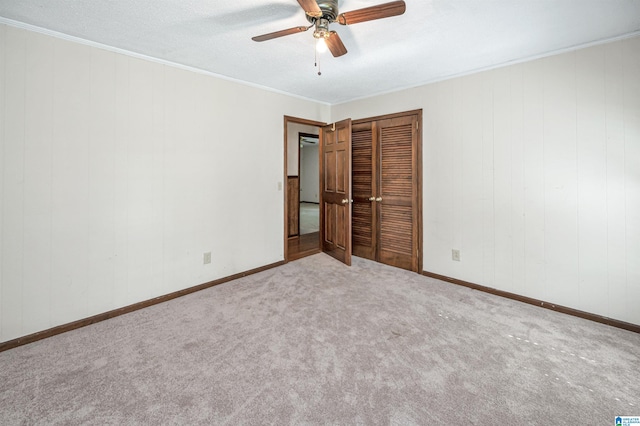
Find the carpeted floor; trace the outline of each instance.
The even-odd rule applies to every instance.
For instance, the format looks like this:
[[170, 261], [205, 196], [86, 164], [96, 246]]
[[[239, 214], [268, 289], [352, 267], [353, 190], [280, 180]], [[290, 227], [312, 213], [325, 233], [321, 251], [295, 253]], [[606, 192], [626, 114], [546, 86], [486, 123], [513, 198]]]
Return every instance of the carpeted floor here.
[[358, 258], [350, 269], [322, 253], [194, 294], [35, 343], [0, 353], [0, 424], [101, 424], [253, 424], [540, 425], [612, 425], [616, 415], [640, 415], [640, 335], [471, 290]]

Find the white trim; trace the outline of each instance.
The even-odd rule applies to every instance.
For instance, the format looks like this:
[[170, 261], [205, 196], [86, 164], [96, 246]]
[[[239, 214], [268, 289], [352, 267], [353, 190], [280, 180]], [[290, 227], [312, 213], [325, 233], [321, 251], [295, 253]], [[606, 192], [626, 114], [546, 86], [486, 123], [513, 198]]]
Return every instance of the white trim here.
[[332, 106], [330, 103], [290, 93], [258, 84], [245, 81], [193, 67], [157, 58], [115, 47], [58, 32], [29, 24], [5, 18], [0, 16], [0, 24], [4, 24], [18, 28], [73, 42], [84, 45], [97, 48], [132, 57], [169, 66], [176, 68], [209, 76], [251, 87], [283, 95], [328, 106]]
[[419, 87], [452, 79], [500, 68], [536, 60], [548, 57], [579, 50], [595, 46], [632, 38], [640, 35], [640, 29], [633, 32], [610, 38], [595, 41], [560, 49], [537, 55], [512, 60], [498, 64], [459, 73], [438, 77], [424, 81], [420, 83], [407, 86], [403, 86], [379, 93], [356, 98], [331, 104], [331, 106], [335, 106], [345, 104], [356, 101], [372, 98]]
[[197, 68], [129, 51], [58, 32], [6, 18], [0, 16], [0, 23], [85, 45], [173, 67], [210, 76], [243, 85], [283, 95], [328, 106], [335, 106], [361, 100], [368, 99], [448, 80], [495, 69], [535, 60], [599, 45], [640, 36], [640, 30], [618, 36], [586, 43], [556, 50], [537, 55], [525, 57], [485, 67], [426, 80], [421, 83], [398, 87], [390, 90], [334, 103], [314, 99], [253, 83], [237, 79]]

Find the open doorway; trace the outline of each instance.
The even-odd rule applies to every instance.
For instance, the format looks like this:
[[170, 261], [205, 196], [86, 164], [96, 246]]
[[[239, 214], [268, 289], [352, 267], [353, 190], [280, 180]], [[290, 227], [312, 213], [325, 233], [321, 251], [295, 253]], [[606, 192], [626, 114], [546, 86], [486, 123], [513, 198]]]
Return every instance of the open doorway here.
[[324, 123], [292, 117], [285, 117], [285, 170], [286, 180], [285, 203], [285, 260], [293, 260], [320, 252], [319, 217], [320, 196], [319, 167], [319, 138], [320, 128]]
[[299, 142], [299, 149], [298, 153], [299, 163], [299, 206], [299, 235], [302, 237], [308, 234], [319, 233], [319, 189], [320, 185], [319, 178], [319, 134], [299, 132], [298, 136]]

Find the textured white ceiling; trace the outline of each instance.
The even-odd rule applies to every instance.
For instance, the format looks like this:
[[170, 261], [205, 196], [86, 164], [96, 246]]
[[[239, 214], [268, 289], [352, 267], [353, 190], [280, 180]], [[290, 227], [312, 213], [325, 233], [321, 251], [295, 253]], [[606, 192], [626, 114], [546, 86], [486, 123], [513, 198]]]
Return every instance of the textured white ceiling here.
[[[191, 67], [299, 96], [333, 104], [418, 85], [447, 77], [547, 54], [560, 50], [640, 32], [640, 0], [406, 0], [407, 8], [405, 15], [349, 26], [331, 25], [338, 32], [350, 53], [335, 59], [327, 51], [321, 58], [322, 75], [318, 77], [314, 63], [314, 40], [310, 31], [259, 43], [251, 41], [252, 36], [307, 24], [304, 13], [295, 0], [0, 0], [0, 17], [136, 53]], [[341, 0], [340, 13], [387, 2], [391, 0]]]

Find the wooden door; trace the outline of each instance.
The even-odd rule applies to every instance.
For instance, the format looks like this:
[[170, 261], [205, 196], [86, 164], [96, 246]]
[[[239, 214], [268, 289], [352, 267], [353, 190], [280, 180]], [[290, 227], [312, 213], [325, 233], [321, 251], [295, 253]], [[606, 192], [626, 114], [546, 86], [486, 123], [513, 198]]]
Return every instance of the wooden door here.
[[420, 195], [418, 190], [419, 168], [417, 124], [417, 115], [407, 116], [377, 121], [377, 130], [380, 148], [379, 155], [379, 186], [376, 206], [378, 210], [378, 240], [377, 251], [378, 261], [387, 264], [414, 271], [419, 271], [419, 258], [418, 245], [419, 233]]
[[322, 250], [346, 264], [351, 266], [351, 129], [351, 120], [347, 119], [330, 126], [326, 126], [321, 129], [322, 146], [321, 161], [322, 178], [321, 191], [322, 195], [321, 204], [321, 222]]
[[377, 211], [375, 199], [378, 189], [377, 181], [378, 165], [376, 160], [377, 152], [376, 122], [369, 122], [352, 125], [352, 192], [353, 196], [352, 217], [352, 245], [353, 255], [373, 260], [377, 260], [376, 252], [377, 248]]
[[413, 271], [420, 272], [421, 265], [419, 256], [421, 233], [420, 225], [421, 199], [420, 140], [418, 130], [421, 115], [419, 111], [361, 120], [352, 125], [353, 180], [352, 245], [354, 255], [366, 258]]

